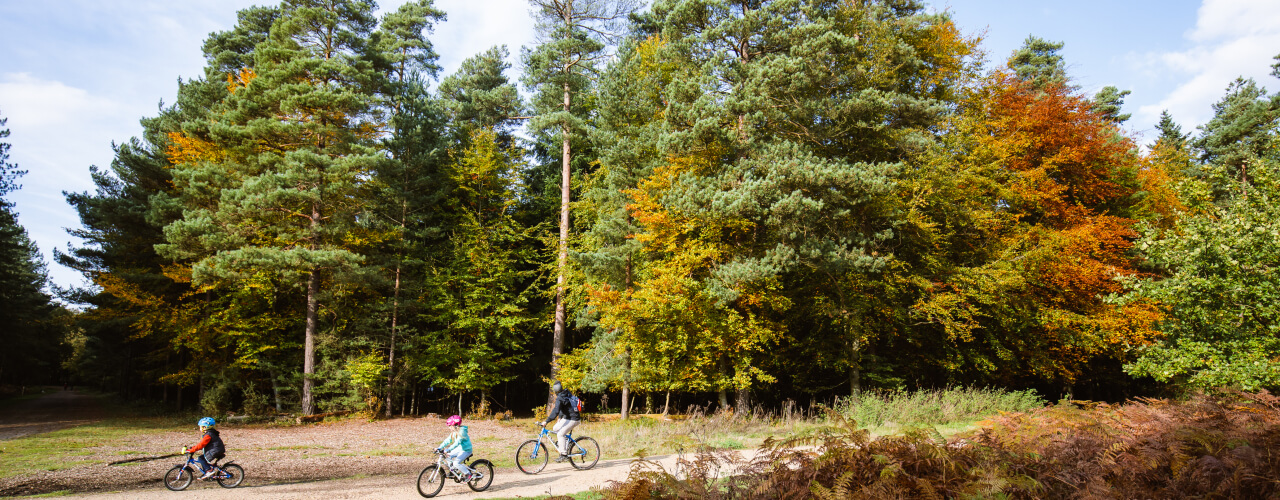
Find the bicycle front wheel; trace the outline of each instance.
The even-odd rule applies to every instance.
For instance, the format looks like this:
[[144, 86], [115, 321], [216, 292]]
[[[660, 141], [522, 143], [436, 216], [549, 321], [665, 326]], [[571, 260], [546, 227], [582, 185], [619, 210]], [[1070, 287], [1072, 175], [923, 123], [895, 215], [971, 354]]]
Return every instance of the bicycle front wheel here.
[[225, 474], [219, 476], [217, 481], [221, 487], [228, 488], [233, 488], [241, 484], [244, 479], [244, 470], [239, 464], [227, 464], [221, 468]]
[[569, 459], [573, 467], [580, 470], [585, 470], [590, 469], [596, 465], [600, 456], [600, 449], [598, 444], [593, 438], [587, 437], [575, 438], [575, 444], [569, 455]]
[[418, 477], [417, 488], [421, 496], [429, 498], [438, 494], [442, 489], [446, 476], [445, 471], [440, 469], [438, 465], [430, 465], [423, 470]]
[[170, 469], [163, 477], [165, 487], [170, 490], [175, 491], [181, 491], [187, 488], [191, 483], [195, 476], [195, 472], [189, 467], [185, 465], [177, 465]]
[[548, 454], [547, 447], [537, 439], [524, 442], [518, 449], [516, 453], [516, 462], [519, 469], [526, 474], [535, 474], [544, 469], [548, 462]]
[[468, 482], [468, 486], [474, 491], [478, 492], [486, 490], [492, 483], [494, 472], [494, 468], [491, 462], [487, 460], [481, 459], [472, 462], [469, 466], [473, 471], [479, 475]]

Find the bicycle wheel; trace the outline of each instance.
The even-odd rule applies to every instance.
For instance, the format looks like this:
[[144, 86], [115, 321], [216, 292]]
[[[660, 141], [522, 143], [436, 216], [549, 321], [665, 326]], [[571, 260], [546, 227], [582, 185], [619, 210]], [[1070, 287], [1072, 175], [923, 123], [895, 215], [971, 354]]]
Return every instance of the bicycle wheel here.
[[493, 479], [494, 469], [492, 464], [489, 460], [480, 459], [472, 462], [469, 466], [473, 471], [480, 474], [480, 477], [474, 478], [467, 483], [472, 490], [478, 492], [486, 490], [491, 484]]
[[163, 481], [166, 488], [173, 491], [182, 491], [190, 485], [195, 476], [195, 471], [185, 465], [177, 465], [170, 469], [163, 477]]
[[430, 465], [423, 470], [418, 477], [417, 488], [421, 496], [429, 498], [438, 494], [441, 490], [446, 479], [446, 474], [444, 470], [440, 469], [438, 465]]
[[516, 453], [516, 462], [520, 470], [527, 474], [535, 474], [544, 469], [548, 462], [548, 455], [547, 447], [538, 440], [529, 440], [522, 444], [518, 449]]
[[233, 488], [241, 484], [244, 479], [244, 470], [239, 464], [228, 464], [220, 468], [226, 473], [216, 478], [219, 485], [225, 488]]
[[593, 439], [589, 437], [583, 437], [579, 438], [575, 438], [575, 444], [569, 455], [569, 460], [572, 466], [577, 469], [582, 470], [590, 469], [596, 465], [599, 459], [600, 453], [600, 449], [598, 443]]

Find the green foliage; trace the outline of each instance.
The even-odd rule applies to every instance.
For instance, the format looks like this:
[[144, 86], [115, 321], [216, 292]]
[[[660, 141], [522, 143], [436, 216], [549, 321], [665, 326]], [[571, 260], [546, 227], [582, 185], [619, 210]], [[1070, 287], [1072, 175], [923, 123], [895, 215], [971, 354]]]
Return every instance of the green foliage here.
[[[1106, 86], [1097, 93], [1094, 97], [1095, 108], [1108, 120], [1118, 124], [1122, 123], [1128, 120], [1132, 115], [1126, 113], [1122, 114], [1121, 111], [1125, 96], [1132, 94], [1129, 90], [1120, 91], [1117, 87], [1111, 86]], [[1167, 117], [1167, 113], [1162, 116], [1162, 120]]]
[[[63, 352], [62, 342], [68, 334], [70, 314], [53, 300], [45, 290], [48, 281], [45, 265], [38, 249], [19, 222], [14, 205], [6, 196], [21, 187], [17, 180], [27, 172], [9, 162], [10, 144], [4, 140], [11, 134], [8, 128], [1, 128], [0, 133], [0, 305], [0, 341], [7, 347], [0, 355], [0, 384], [27, 385], [59, 382]], [[0, 118], [0, 128], [7, 124], [7, 118]]]
[[1028, 36], [1022, 47], [1015, 51], [1008, 61], [1008, 67], [1014, 71], [1020, 79], [1028, 82], [1036, 88], [1042, 88], [1046, 86], [1066, 84], [1067, 76], [1064, 58], [1057, 53], [1065, 46], [1062, 42], [1053, 42], [1034, 36]]
[[902, 427], [933, 426], [956, 422], [974, 421], [1004, 412], [1027, 412], [1043, 407], [1046, 403], [1034, 390], [1012, 391], [989, 388], [972, 388], [951, 387], [946, 389], [909, 391], [867, 391], [854, 398], [841, 398], [833, 408], [846, 418], [861, 425], [873, 428], [891, 422]]
[[[1168, 277], [1134, 281], [1126, 300], [1148, 298], [1161, 302], [1169, 314], [1162, 327], [1165, 337], [1160, 344], [1143, 349], [1141, 358], [1128, 368], [1132, 373], [1195, 388], [1238, 386], [1248, 390], [1280, 386], [1280, 367], [1274, 355], [1280, 347], [1276, 336], [1280, 329], [1280, 278], [1274, 271], [1274, 264], [1280, 257], [1280, 211], [1275, 200], [1280, 199], [1280, 173], [1273, 162], [1252, 161], [1250, 185], [1225, 202], [1207, 207], [1203, 213], [1186, 214], [1167, 230], [1147, 225], [1138, 246], [1154, 264], [1167, 271]], [[1209, 183], [1232, 184], [1230, 179], [1209, 179]]]

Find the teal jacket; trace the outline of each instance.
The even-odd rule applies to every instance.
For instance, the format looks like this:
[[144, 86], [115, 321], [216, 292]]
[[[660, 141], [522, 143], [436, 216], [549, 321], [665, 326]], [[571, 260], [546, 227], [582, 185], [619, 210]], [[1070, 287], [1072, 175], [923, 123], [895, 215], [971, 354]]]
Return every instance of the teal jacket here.
[[450, 454], [456, 454], [456, 450], [461, 449], [461, 451], [469, 453], [473, 451], [472, 444], [468, 432], [468, 426], [462, 425], [455, 431], [450, 433], [446, 438], [438, 447], [439, 448]]

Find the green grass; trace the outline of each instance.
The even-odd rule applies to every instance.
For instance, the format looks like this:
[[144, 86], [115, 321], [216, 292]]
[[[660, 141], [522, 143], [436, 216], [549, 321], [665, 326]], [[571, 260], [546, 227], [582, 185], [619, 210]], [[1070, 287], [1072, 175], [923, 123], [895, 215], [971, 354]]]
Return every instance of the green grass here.
[[116, 445], [142, 432], [180, 428], [184, 425], [173, 418], [146, 417], [142, 418], [110, 418], [103, 421], [36, 435], [0, 442], [0, 478], [31, 474], [43, 471], [56, 471], [80, 465], [107, 461], [96, 448]]
[[835, 409], [846, 418], [854, 420], [861, 426], [875, 431], [885, 429], [926, 426], [954, 426], [961, 422], [966, 425], [1003, 412], [1025, 412], [1045, 406], [1045, 401], [1032, 390], [1020, 391], [1009, 391], [994, 389], [952, 387], [938, 390], [866, 392], [856, 399], [848, 398], [838, 401]]

